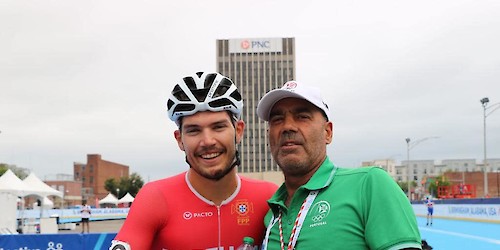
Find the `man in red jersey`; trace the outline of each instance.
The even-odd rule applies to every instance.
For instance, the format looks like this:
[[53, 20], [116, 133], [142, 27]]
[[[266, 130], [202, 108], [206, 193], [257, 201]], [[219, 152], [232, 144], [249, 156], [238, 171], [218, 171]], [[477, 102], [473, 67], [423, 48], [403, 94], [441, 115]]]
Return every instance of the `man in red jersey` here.
[[235, 167], [240, 163], [236, 145], [241, 141], [245, 124], [239, 117], [243, 104], [241, 96], [233, 82], [228, 78], [217, 73], [207, 73], [199, 72], [194, 75], [185, 77], [174, 87], [167, 103], [169, 118], [177, 123], [178, 129], [173, 133], [180, 149], [185, 152], [187, 162], [190, 167], [188, 171], [179, 175], [148, 183], [138, 193], [132, 205], [124, 224], [112, 243], [111, 250], [140, 249], [212, 249], [223, 250], [236, 249], [244, 237], [249, 236], [254, 238], [255, 242], [261, 242], [265, 231], [263, 219], [268, 209], [267, 201], [278, 188], [275, 184], [238, 176]]

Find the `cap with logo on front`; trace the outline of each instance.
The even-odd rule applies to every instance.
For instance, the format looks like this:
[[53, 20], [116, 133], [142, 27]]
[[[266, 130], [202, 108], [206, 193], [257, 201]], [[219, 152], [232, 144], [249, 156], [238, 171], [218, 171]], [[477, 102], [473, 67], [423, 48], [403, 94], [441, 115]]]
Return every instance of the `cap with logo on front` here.
[[332, 121], [328, 106], [323, 100], [321, 96], [320, 89], [315, 87], [306, 85], [295, 81], [288, 81], [279, 89], [273, 90], [264, 95], [258, 104], [257, 109], [257, 113], [260, 118], [266, 121], [269, 121], [270, 112], [273, 106], [279, 101], [285, 98], [290, 98], [288, 97], [304, 99], [317, 107], [323, 111], [329, 121]]

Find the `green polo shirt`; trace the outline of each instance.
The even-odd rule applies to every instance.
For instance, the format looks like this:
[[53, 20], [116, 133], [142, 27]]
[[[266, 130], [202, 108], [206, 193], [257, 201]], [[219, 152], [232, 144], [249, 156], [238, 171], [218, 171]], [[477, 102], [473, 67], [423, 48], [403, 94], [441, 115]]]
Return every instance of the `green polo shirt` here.
[[[320, 190], [309, 210], [305, 219], [296, 244], [295, 249], [347, 249], [351, 250], [364, 249], [384, 249], [421, 248], [421, 239], [413, 210], [407, 198], [401, 189], [396, 183], [383, 169], [375, 167], [351, 168], [337, 168], [327, 157], [321, 166], [308, 182], [295, 192], [289, 207], [284, 205], [287, 195], [284, 183], [268, 202], [271, 208], [267, 214], [265, 220], [266, 227], [268, 227], [273, 215], [277, 218], [281, 207], [282, 213], [282, 222], [284, 243], [286, 248], [296, 218], [301, 206], [311, 190]], [[271, 229], [267, 249], [271, 250], [280, 249], [279, 223], [275, 223]]]

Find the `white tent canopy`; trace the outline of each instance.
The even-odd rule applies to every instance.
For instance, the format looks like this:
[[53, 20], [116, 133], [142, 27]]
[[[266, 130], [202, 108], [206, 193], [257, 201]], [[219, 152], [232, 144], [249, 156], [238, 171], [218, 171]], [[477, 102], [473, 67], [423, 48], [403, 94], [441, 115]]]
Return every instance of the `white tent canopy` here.
[[24, 197], [30, 195], [37, 195], [42, 197], [45, 196], [44, 194], [39, 192], [36, 188], [29, 185], [25, 183], [20, 179], [9, 169], [1, 176], [0, 177], [0, 192], [5, 192], [13, 194], [17, 196]]
[[16, 195], [9, 193], [4, 193], [0, 192], [0, 215], [1, 213], [0, 220], [0, 230], [4, 231], [5, 230], [11, 233], [15, 233], [16, 232], [17, 224], [17, 218], [16, 214], [17, 206], [16, 208], [17, 199], [18, 199]]
[[63, 197], [63, 193], [51, 187], [42, 181], [32, 172], [22, 181], [25, 183], [29, 186], [36, 189], [39, 195], [44, 196], [51, 196], [49, 195], [57, 196], [61, 198]]
[[109, 193], [106, 197], [98, 201], [100, 202], [97, 203], [102, 204], [112, 204], [117, 205], [118, 201], [119, 201], [113, 194]]
[[[44, 209], [52, 209], [54, 206], [54, 204], [52, 200], [50, 200], [46, 195], [43, 199], [42, 204], [41, 202], [41, 207]], [[33, 204], [33, 208], [39, 207], [38, 206], [36, 202], [34, 203]]]
[[129, 193], [126, 194], [126, 195], [121, 198], [118, 202], [119, 203], [129, 203], [134, 201], [134, 197]]

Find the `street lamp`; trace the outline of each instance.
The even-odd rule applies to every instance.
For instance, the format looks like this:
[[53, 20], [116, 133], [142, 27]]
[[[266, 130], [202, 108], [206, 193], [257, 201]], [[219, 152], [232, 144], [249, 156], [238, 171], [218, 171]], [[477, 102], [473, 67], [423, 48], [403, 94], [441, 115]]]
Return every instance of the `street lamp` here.
[[118, 200], [119, 198], [119, 193], [120, 189], [118, 188], [116, 188], [117, 196]]
[[66, 202], [66, 201], [68, 198], [69, 191], [70, 190], [66, 189], [65, 190], [63, 193], [63, 203], [62, 207], [64, 208], [64, 204], [67, 203], [69, 208], [69, 202]]
[[497, 198], [500, 198], [499, 182], [499, 176], [500, 168], [497, 168], [496, 174], [497, 182]]
[[408, 194], [408, 198], [411, 202], [411, 175], [410, 162], [410, 150], [420, 143], [426, 140], [431, 139], [440, 138], [436, 136], [431, 136], [433, 137], [426, 137], [413, 142], [412, 143], [410, 138], [407, 138], [405, 139], [407, 144], [407, 161], [408, 181], [408, 190], [407, 192]]
[[[483, 144], [484, 150], [484, 158], [483, 162], [484, 168], [484, 196], [486, 197], [488, 193], [488, 187], [487, 160], [486, 138], [486, 120], [487, 116], [488, 116], [495, 111], [500, 108], [500, 102], [498, 103], [493, 104], [490, 106], [488, 106], [489, 101], [489, 97], [485, 97], [480, 100], [480, 101], [483, 107], [483, 129], [484, 141], [483, 139], [484, 145]], [[494, 108], [492, 110], [487, 113], [487, 111], [492, 108]]]
[[407, 146], [407, 168], [408, 174], [407, 172], [408, 178], [408, 189], [407, 191], [408, 195], [408, 199], [411, 201], [410, 181], [411, 176], [410, 167], [409, 158], [410, 158], [409, 154], [410, 150], [410, 138], [406, 138]]

